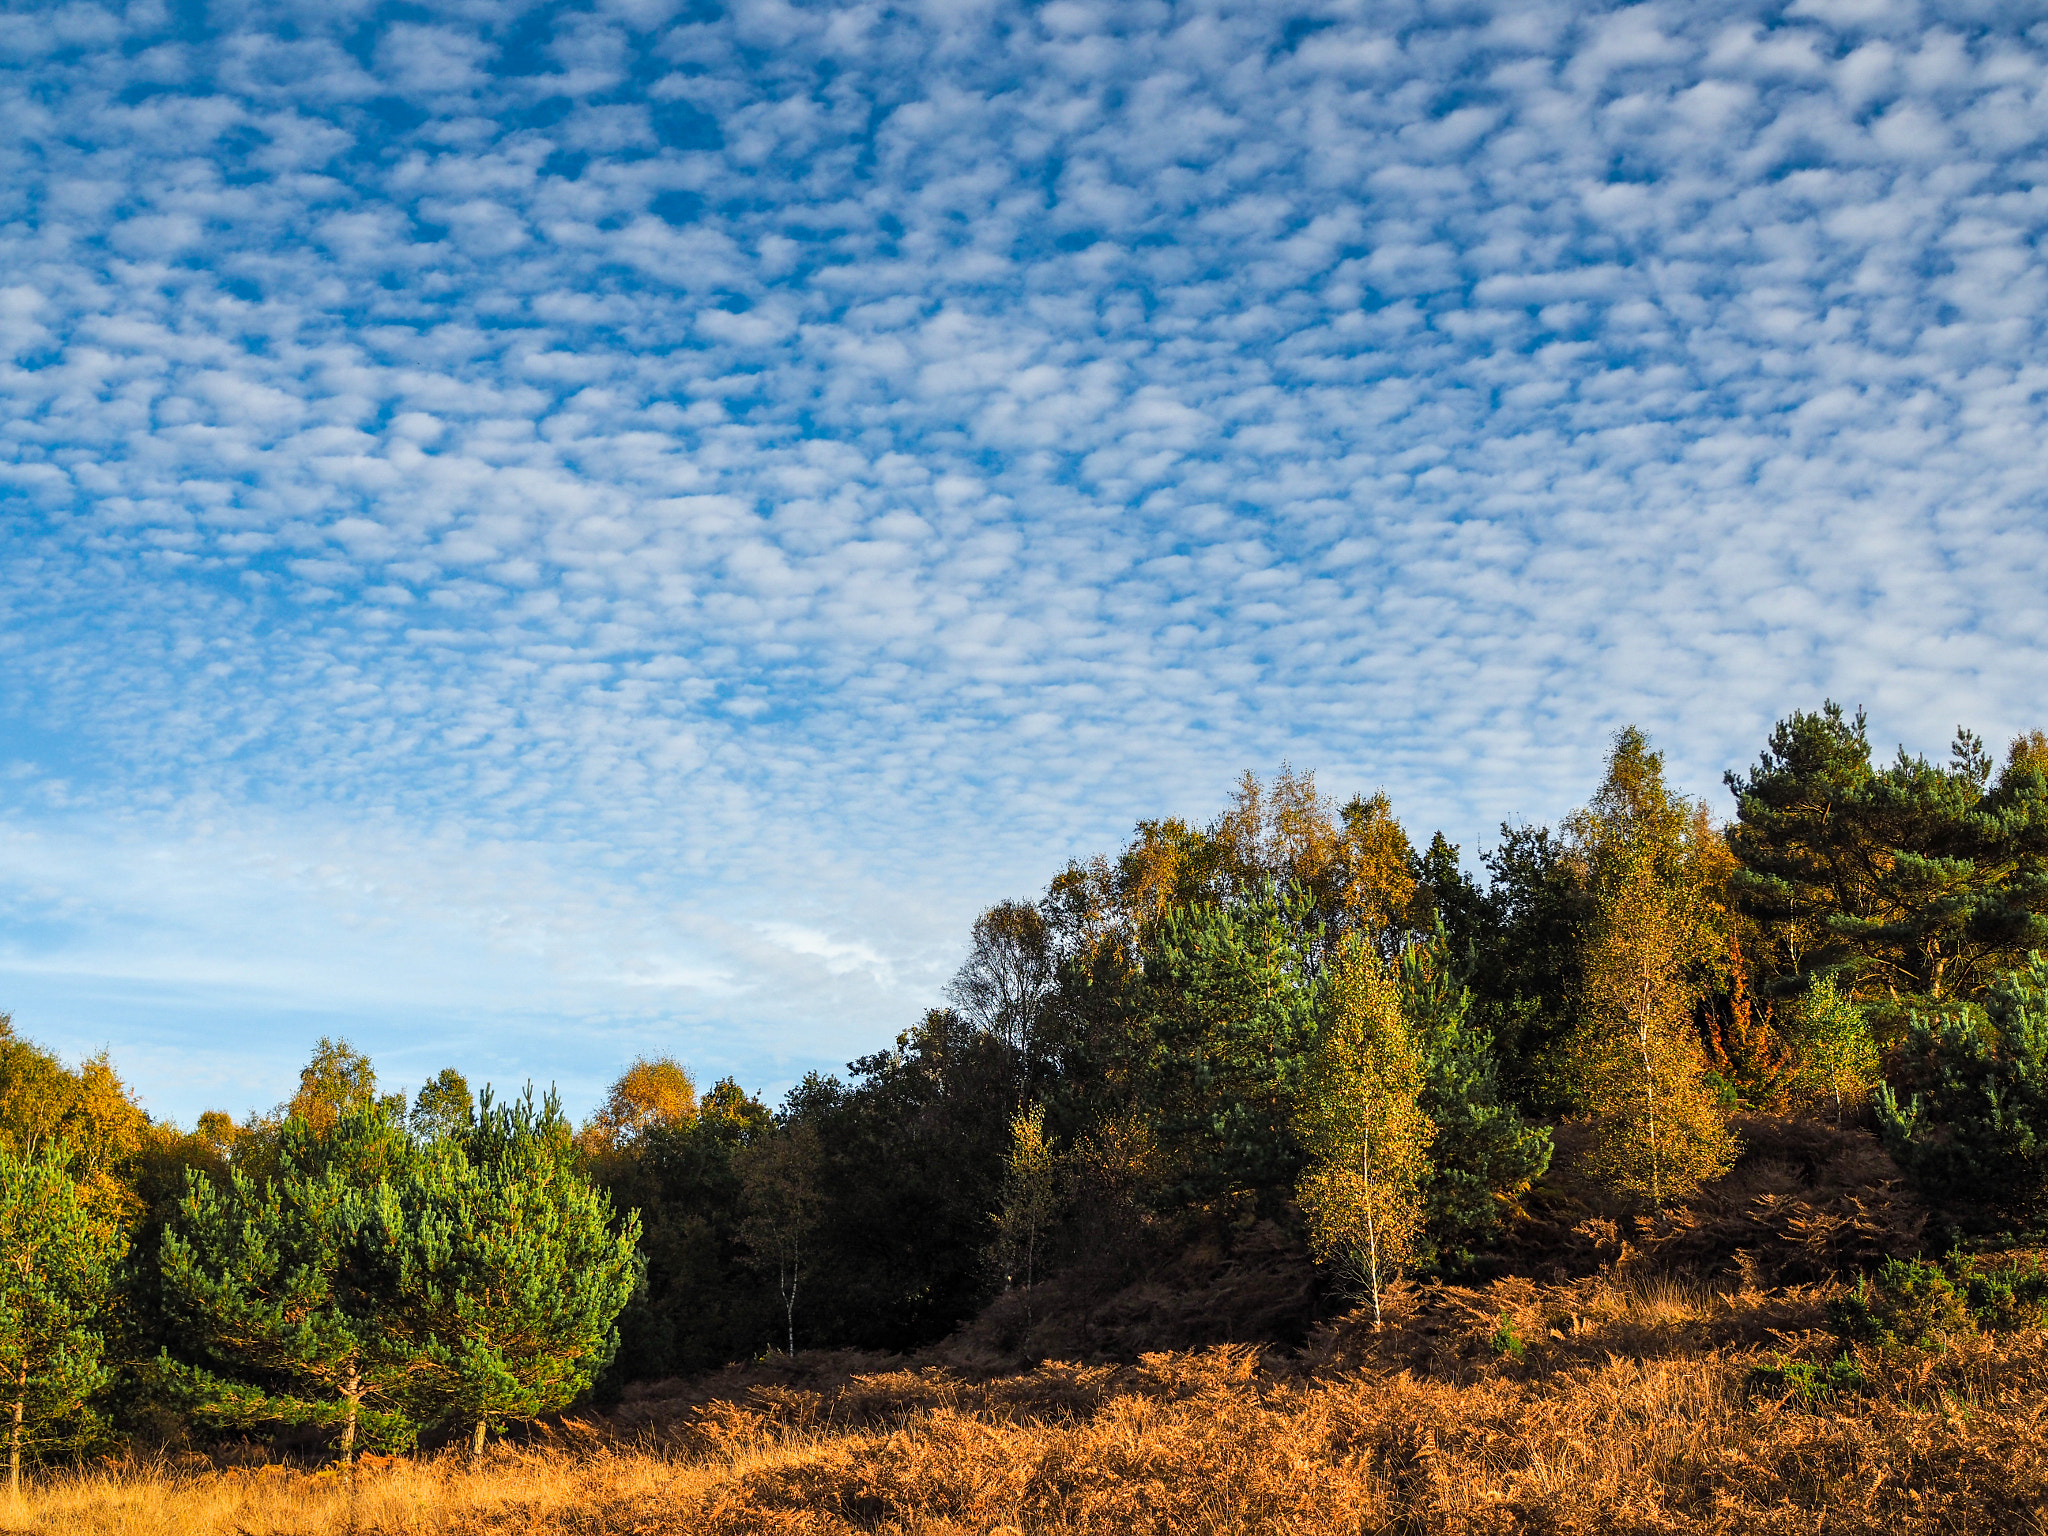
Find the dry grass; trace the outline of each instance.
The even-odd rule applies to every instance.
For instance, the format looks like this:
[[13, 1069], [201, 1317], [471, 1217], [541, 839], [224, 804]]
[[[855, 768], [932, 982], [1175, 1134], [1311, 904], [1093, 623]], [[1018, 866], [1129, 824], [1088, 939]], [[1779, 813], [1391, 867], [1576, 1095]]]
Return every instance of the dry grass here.
[[1642, 1275], [1544, 1288], [1523, 1281], [1414, 1294], [1397, 1325], [1378, 1335], [1350, 1323], [1325, 1332], [1304, 1357], [1278, 1361], [1243, 1346], [1149, 1356], [1133, 1367], [1057, 1365], [978, 1381], [943, 1368], [847, 1371], [804, 1385], [729, 1384], [723, 1398], [694, 1387], [640, 1396], [611, 1422], [496, 1455], [476, 1470], [455, 1457], [366, 1468], [353, 1497], [333, 1475], [130, 1467], [77, 1474], [41, 1484], [8, 1528], [58, 1536], [308, 1536], [312, 1533], [648, 1533], [938, 1533], [1479, 1532], [2027, 1532], [2048, 1529], [2048, 1337], [1971, 1339], [1939, 1355], [1862, 1356], [1868, 1390], [1813, 1407], [1750, 1387], [1751, 1368], [1775, 1354], [1822, 1355], [1821, 1290], [1718, 1290], [1684, 1280]]

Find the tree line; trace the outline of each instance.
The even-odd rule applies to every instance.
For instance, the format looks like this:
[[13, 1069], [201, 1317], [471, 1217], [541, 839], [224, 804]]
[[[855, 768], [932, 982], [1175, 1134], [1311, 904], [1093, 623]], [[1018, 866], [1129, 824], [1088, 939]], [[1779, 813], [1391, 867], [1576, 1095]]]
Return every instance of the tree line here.
[[1779, 721], [1753, 767], [1726, 775], [1727, 817], [1675, 789], [1640, 731], [1620, 731], [1587, 804], [1551, 825], [1504, 824], [1475, 881], [1441, 833], [1418, 847], [1383, 794], [1334, 802], [1303, 772], [1244, 778], [1215, 819], [1141, 821], [1124, 849], [1060, 868], [1041, 895], [984, 911], [942, 1004], [842, 1075], [811, 1074], [772, 1107], [728, 1079], [703, 1089], [666, 1056], [634, 1062], [580, 1128], [551, 1099], [498, 1102], [449, 1068], [410, 1095], [380, 1095], [368, 1060], [323, 1040], [291, 1101], [239, 1123], [211, 1112], [189, 1131], [147, 1120], [103, 1057], [71, 1068], [0, 1027], [0, 1367], [15, 1466], [120, 1436], [264, 1431], [351, 1450], [463, 1440], [627, 1383], [797, 1347], [909, 1348], [939, 1338], [1004, 1289], [1035, 1296], [1052, 1273], [1125, 1279], [1195, 1235], [1267, 1221], [1298, 1233], [1340, 1287], [1375, 1309], [1398, 1273], [1458, 1274], [1483, 1263], [1550, 1166], [1559, 1123], [1585, 1123], [1584, 1172], [1646, 1209], [1682, 1202], [1739, 1157], [1743, 1114], [1798, 1115], [1873, 1131], [1947, 1219], [1965, 1231], [2034, 1230], [2048, 1209], [2048, 844], [2048, 737], [2030, 732], [1997, 758], [1964, 730], [1944, 762], [1873, 756], [1865, 720], [1832, 704]]

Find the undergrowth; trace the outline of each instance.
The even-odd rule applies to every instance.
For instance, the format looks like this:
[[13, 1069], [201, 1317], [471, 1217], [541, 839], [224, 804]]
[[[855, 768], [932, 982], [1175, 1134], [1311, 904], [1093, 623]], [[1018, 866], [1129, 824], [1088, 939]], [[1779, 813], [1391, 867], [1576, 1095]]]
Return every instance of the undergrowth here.
[[[1150, 1355], [1131, 1365], [1051, 1363], [1001, 1376], [819, 1357], [637, 1392], [611, 1418], [566, 1426], [474, 1465], [457, 1455], [366, 1466], [353, 1485], [334, 1475], [141, 1463], [69, 1473], [40, 1483], [5, 1526], [43, 1536], [416, 1536], [837, 1533], [1063, 1533], [1668, 1532], [2042, 1531], [2048, 1500], [2048, 1334], [1979, 1320], [2036, 1317], [2031, 1278], [1981, 1266], [1883, 1271], [1856, 1294], [1903, 1345], [1839, 1339], [1829, 1321], [1841, 1287], [1721, 1288], [1670, 1276], [1622, 1273], [1549, 1288], [1522, 1281], [1408, 1292], [1382, 1331], [1348, 1319], [1286, 1358], [1241, 1345]], [[1930, 1275], [1961, 1299], [1968, 1327], [1959, 1326]]]

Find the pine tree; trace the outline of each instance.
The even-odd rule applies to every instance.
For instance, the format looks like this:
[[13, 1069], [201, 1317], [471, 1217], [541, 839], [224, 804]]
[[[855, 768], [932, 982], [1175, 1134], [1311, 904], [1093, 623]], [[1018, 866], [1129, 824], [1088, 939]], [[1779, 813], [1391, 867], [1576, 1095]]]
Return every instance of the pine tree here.
[[0, 1401], [8, 1417], [9, 1490], [18, 1501], [24, 1460], [87, 1439], [98, 1425], [89, 1401], [107, 1380], [100, 1323], [102, 1309], [126, 1244], [114, 1221], [85, 1202], [61, 1151], [47, 1150], [26, 1158], [0, 1147]]
[[1249, 1191], [1284, 1191], [1299, 1173], [1302, 1153], [1292, 1122], [1293, 1105], [1316, 1036], [1313, 986], [1320, 933], [1313, 925], [1312, 909], [1299, 891], [1268, 886], [1254, 897], [1223, 907], [1203, 905], [1167, 912], [1145, 953], [1145, 980], [1156, 1052], [1148, 1080], [1163, 1150], [1181, 1176], [1181, 1197], [1201, 1203]]
[[392, 1298], [364, 1240], [371, 1190], [408, 1169], [415, 1154], [388, 1107], [360, 1103], [321, 1129], [295, 1117], [279, 1130], [274, 1172], [260, 1181], [238, 1166], [224, 1185], [188, 1173], [185, 1198], [162, 1239], [161, 1272], [166, 1315], [201, 1362], [165, 1362], [166, 1375], [183, 1384], [200, 1419], [220, 1425], [288, 1424], [334, 1429], [341, 1463], [350, 1465], [360, 1437], [391, 1447], [410, 1443], [418, 1429], [411, 1399], [422, 1360], [413, 1341], [393, 1325]]
[[1348, 1281], [1372, 1300], [1376, 1327], [1381, 1321], [1384, 1292], [1412, 1251], [1423, 1217], [1421, 1186], [1427, 1170], [1426, 1151], [1436, 1129], [1418, 1103], [1424, 1086], [1422, 1060], [1403, 1016], [1396, 987], [1371, 944], [1355, 933], [1341, 943], [1322, 988], [1318, 1036], [1297, 1111], [1298, 1132], [1312, 1159], [1296, 1190], [1317, 1259], [1338, 1267]]
[[[2048, 960], [2035, 953], [2024, 967], [2001, 978], [1987, 996], [1982, 1022], [1961, 1010], [1912, 1018], [1899, 1051], [1897, 1082], [1879, 1086], [1875, 1104], [1880, 1133], [1899, 1164], [1943, 1210], [1972, 1228], [2012, 1223], [2035, 1227], [2048, 1219]], [[1909, 1094], [1903, 1107], [1896, 1095]]]
[[1552, 1150], [1549, 1130], [1529, 1125], [1501, 1093], [1490, 1036], [1472, 1020], [1472, 996], [1452, 970], [1449, 935], [1438, 915], [1430, 939], [1410, 944], [1401, 954], [1397, 972], [1401, 1006], [1423, 1061], [1422, 1109], [1435, 1126], [1423, 1182], [1425, 1258], [1455, 1265], [1472, 1262], [1471, 1248], [1495, 1237], [1515, 1203], [1548, 1168]]
[[537, 1114], [530, 1098], [494, 1106], [487, 1089], [472, 1130], [436, 1142], [418, 1164], [374, 1191], [366, 1224], [369, 1263], [381, 1273], [379, 1288], [388, 1299], [389, 1326], [403, 1334], [416, 1366], [408, 1397], [423, 1413], [463, 1426], [478, 1456], [490, 1428], [565, 1408], [610, 1360], [616, 1320], [639, 1280], [637, 1215], [614, 1222], [610, 1203], [573, 1168], [567, 1131], [552, 1096]]

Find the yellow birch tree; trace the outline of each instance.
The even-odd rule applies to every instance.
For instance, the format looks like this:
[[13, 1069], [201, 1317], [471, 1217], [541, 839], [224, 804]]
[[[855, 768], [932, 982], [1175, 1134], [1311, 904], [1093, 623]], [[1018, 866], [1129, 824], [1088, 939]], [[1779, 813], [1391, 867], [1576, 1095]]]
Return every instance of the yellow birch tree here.
[[1435, 1127], [1419, 1105], [1424, 1065], [1402, 1013], [1395, 982], [1367, 938], [1354, 932], [1343, 940], [1325, 983], [1318, 1040], [1297, 1114], [1297, 1130], [1312, 1160], [1296, 1189], [1308, 1225], [1311, 1248], [1320, 1262], [1335, 1265], [1357, 1292], [1370, 1298], [1379, 1327], [1384, 1293], [1411, 1252], [1424, 1215], [1420, 1189]]

